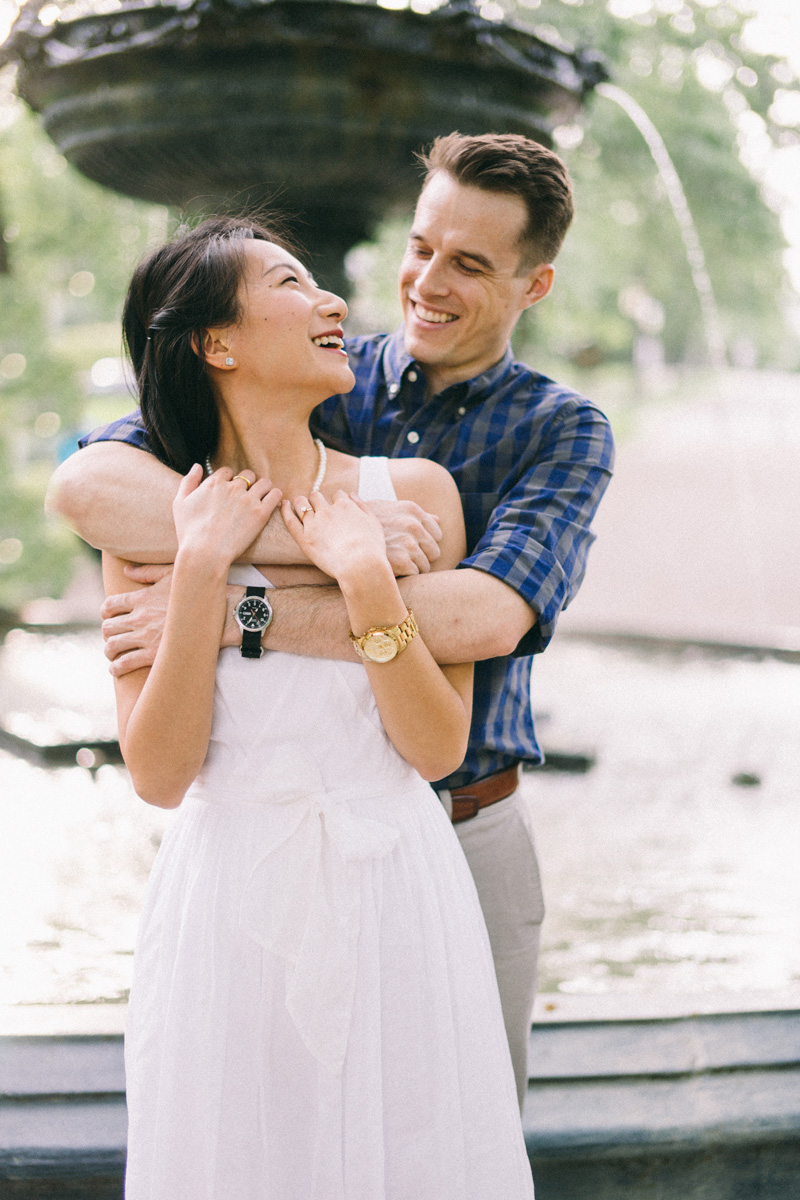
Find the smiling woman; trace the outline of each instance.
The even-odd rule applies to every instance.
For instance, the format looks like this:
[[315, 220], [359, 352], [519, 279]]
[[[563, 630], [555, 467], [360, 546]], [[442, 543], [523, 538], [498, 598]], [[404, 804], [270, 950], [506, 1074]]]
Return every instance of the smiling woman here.
[[[338, 322], [347, 312], [343, 301], [319, 290], [282, 238], [254, 221], [214, 217], [176, 241], [169, 256], [160, 249], [143, 261], [133, 276], [123, 316], [124, 334], [135, 372], [142, 414], [155, 453], [167, 464], [182, 473], [216, 453], [227, 407], [217, 401], [223, 374], [235, 375], [234, 389], [241, 400], [268, 377], [275, 388], [282, 384], [299, 385], [306, 373], [319, 387], [321, 371], [329, 392], [348, 391], [354, 381], [341, 347], [333, 350], [339, 370], [332, 370], [331, 351], [319, 359], [312, 339], [325, 336], [342, 339]], [[290, 372], [286, 366], [290, 345], [304, 352]], [[320, 311], [320, 298], [328, 298], [327, 311]], [[278, 310], [282, 317], [277, 326], [273, 319]]]

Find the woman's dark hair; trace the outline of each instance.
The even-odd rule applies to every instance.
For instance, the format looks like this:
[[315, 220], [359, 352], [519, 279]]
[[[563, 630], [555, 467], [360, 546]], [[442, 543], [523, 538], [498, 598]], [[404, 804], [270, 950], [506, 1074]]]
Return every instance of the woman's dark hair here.
[[163, 462], [182, 474], [215, 451], [220, 433], [217, 406], [205, 365], [202, 334], [206, 329], [234, 324], [240, 317], [239, 288], [245, 270], [244, 241], [263, 240], [291, 250], [285, 239], [254, 218], [210, 217], [191, 230], [182, 229], [173, 240], [149, 254], [135, 270], [123, 309], [123, 335], [135, 373], [142, 417], [152, 449]]

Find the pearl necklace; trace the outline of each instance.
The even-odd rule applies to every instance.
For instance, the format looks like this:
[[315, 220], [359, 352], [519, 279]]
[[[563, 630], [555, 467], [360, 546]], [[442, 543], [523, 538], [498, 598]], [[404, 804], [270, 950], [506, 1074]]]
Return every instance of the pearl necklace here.
[[[327, 465], [327, 453], [326, 448], [323, 443], [319, 438], [315, 438], [314, 443], [318, 452], [318, 470], [311, 487], [311, 493], [319, 491], [321, 488], [325, 477]], [[205, 458], [205, 464], [206, 473], [210, 476], [213, 472], [210, 455]]]

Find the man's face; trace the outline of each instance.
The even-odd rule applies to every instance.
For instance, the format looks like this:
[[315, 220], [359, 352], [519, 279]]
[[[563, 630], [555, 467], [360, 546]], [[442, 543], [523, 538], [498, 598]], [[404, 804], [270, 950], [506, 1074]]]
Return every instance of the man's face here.
[[435, 172], [420, 195], [399, 278], [405, 325], [405, 350], [425, 367], [431, 391], [437, 392], [454, 383], [475, 377], [496, 363], [504, 353], [512, 330], [521, 312], [546, 294], [552, 284], [553, 268], [543, 263], [521, 273], [519, 239], [527, 220], [526, 204], [518, 197], [462, 185], [445, 171]]

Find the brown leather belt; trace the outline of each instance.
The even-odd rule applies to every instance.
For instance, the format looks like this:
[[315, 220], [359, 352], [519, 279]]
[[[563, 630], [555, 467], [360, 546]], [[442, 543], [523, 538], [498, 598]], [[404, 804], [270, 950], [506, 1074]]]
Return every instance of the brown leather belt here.
[[510, 796], [519, 786], [519, 766], [518, 764], [466, 786], [451, 790], [452, 808], [451, 820], [455, 824], [471, 819], [482, 809]]

